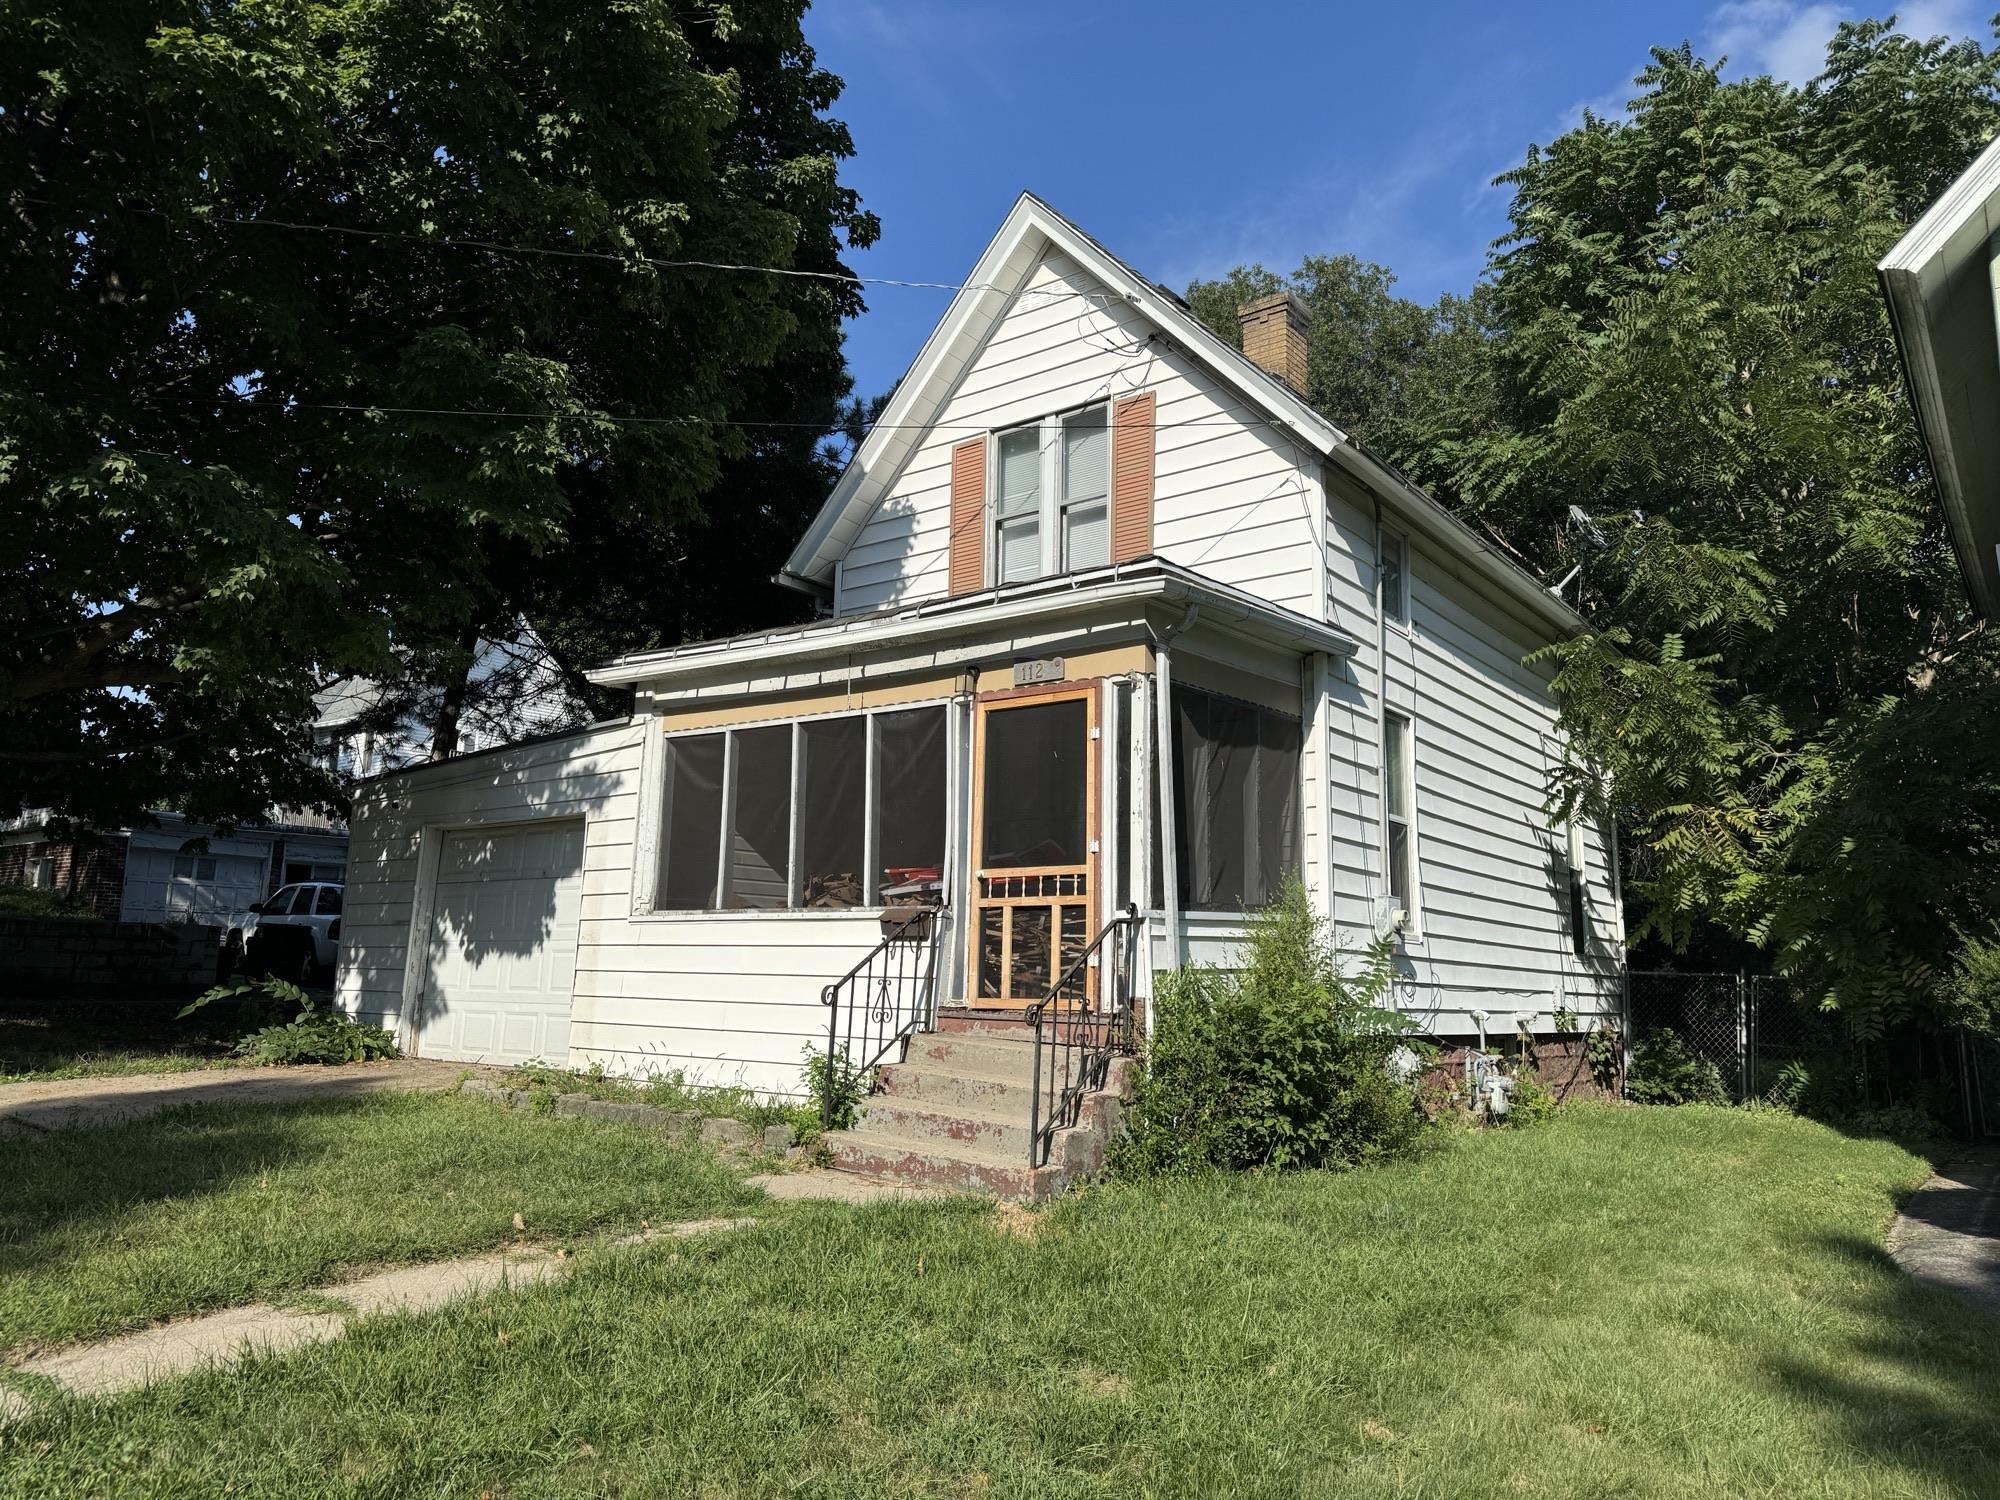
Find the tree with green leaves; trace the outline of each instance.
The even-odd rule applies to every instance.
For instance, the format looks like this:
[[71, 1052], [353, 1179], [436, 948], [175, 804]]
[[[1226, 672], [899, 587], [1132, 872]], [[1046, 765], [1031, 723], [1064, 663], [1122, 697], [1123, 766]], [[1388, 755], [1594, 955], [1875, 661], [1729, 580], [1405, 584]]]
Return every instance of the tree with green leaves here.
[[[847, 389], [838, 328], [860, 305], [839, 257], [877, 232], [838, 172], [850, 138], [828, 113], [840, 89], [801, 38], [802, 0], [715, 5], [646, 0], [586, 8], [513, 0], [438, 7], [407, 0], [235, 0], [227, 4], [26, 1], [0, 17], [0, 576], [0, 800], [108, 822], [161, 806], [223, 821], [330, 795], [308, 757], [313, 691], [332, 680], [425, 672], [448, 684], [481, 633], [515, 618], [593, 655], [658, 640], [686, 626], [676, 594], [777, 563], [765, 532], [789, 528], [824, 470], [817, 439], [836, 426]], [[714, 270], [695, 263], [783, 268], [821, 277]], [[606, 596], [639, 606], [623, 623], [599, 607]]]
[[[1931, 1022], [1963, 1013], [1986, 985], [2000, 895], [2000, 648], [1972, 617], [1931, 490], [1874, 264], [2000, 128], [2000, 47], [1903, 36], [1882, 20], [1840, 26], [1821, 76], [1800, 88], [1762, 77], [1731, 80], [1686, 47], [1655, 52], [1622, 119], [1591, 115], [1508, 173], [1512, 226], [1473, 293], [1416, 311], [1390, 300], [1387, 273], [1344, 276], [1363, 302], [1334, 347], [1335, 369], [1389, 372], [1380, 380], [1313, 378], [1316, 404], [1565, 591], [1600, 631], [1546, 653], [1577, 756], [1551, 794], [1557, 806], [1587, 803], [1620, 817], [1639, 935], [1679, 944], [1717, 927], [1766, 949], [1775, 968], [1867, 1035], [1910, 1015]], [[1238, 296], [1276, 289], [1278, 278], [1256, 266], [1191, 289], [1190, 299], [1219, 330]], [[1315, 276], [1305, 268], [1290, 283], [1313, 303]]]
[[1510, 173], [1513, 228], [1491, 265], [1480, 391], [1429, 390], [1390, 454], [1557, 579], [1582, 569], [1571, 595], [1603, 631], [1552, 649], [1556, 689], [1578, 753], [1560, 795], [1613, 806], [1624, 817], [1647, 928], [1677, 943], [1709, 919], [1768, 948], [1775, 966], [1866, 1034], [1914, 1010], [1933, 1015], [1962, 933], [1989, 925], [2000, 880], [2000, 760], [1981, 731], [2000, 709], [1995, 647], [1972, 621], [1933, 497], [1874, 269], [1875, 261], [2000, 127], [2000, 48], [1912, 39], [1872, 21], [1840, 27], [1822, 77], [1799, 89], [1763, 77], [1730, 82], [1687, 49], [1656, 52], [1624, 120], [1589, 118]]

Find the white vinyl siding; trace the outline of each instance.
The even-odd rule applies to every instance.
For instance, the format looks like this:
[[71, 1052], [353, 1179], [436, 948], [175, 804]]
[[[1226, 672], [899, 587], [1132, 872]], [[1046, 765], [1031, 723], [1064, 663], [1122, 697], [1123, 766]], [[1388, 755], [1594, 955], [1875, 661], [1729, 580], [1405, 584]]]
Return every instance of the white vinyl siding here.
[[961, 373], [954, 390], [843, 556], [837, 612], [847, 614], [946, 595], [951, 448], [977, 430], [1001, 431], [1142, 390], [1156, 392], [1154, 545], [1157, 554], [1274, 603], [1316, 617], [1321, 609], [1315, 559], [1318, 474], [1280, 433], [1201, 365], [1171, 346], [1148, 342], [1155, 330], [1136, 310], [1117, 302], [1044, 295], [1069, 289], [1102, 299], [1106, 288], [1060, 253], [1050, 252], [1034, 269], [1025, 284], [1035, 290], [1012, 301]]

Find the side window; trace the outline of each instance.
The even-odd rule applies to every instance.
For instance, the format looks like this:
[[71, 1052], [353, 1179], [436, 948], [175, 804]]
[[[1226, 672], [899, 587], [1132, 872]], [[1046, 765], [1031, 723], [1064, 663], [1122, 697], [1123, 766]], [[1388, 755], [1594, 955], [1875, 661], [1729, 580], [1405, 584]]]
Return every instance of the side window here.
[[1420, 930], [1417, 905], [1414, 773], [1414, 747], [1409, 717], [1392, 711], [1385, 718], [1383, 782], [1384, 786], [1385, 858], [1389, 892], [1406, 913], [1411, 931]]
[[336, 886], [319, 886], [313, 910], [316, 915], [336, 915], [342, 912], [343, 890]]
[[1388, 621], [1407, 625], [1409, 618], [1407, 542], [1403, 535], [1385, 530], [1381, 538], [1380, 581], [1383, 614]]

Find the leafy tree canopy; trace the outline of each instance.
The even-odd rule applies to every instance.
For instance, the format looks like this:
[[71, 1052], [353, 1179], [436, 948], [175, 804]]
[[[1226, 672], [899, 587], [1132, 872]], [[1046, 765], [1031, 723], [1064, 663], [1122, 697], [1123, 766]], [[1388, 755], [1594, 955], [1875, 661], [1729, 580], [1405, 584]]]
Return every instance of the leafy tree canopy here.
[[0, 19], [0, 577], [0, 806], [35, 805], [106, 822], [162, 805], [221, 820], [328, 796], [307, 757], [314, 689], [346, 676], [454, 678], [482, 629], [525, 616], [553, 646], [595, 657], [681, 632], [689, 606], [771, 574], [783, 554], [772, 542], [821, 492], [820, 436], [836, 424], [847, 389], [838, 324], [860, 306], [851, 283], [660, 266], [665, 259], [840, 272], [843, 247], [870, 243], [877, 227], [837, 172], [852, 144], [829, 110], [840, 89], [801, 39], [802, 0], [707, 5], [648, 0], [576, 7], [539, 0], [235, 0], [231, 3], [24, 0]]
[[[1964, 989], [1944, 982], [1964, 935], [1987, 931], [2000, 888], [2000, 650], [1974, 624], [1933, 496], [1874, 267], [1883, 252], [2000, 129], [2000, 47], [1906, 37], [1873, 20], [1840, 27], [1821, 77], [1798, 89], [1764, 77], [1730, 81], [1687, 48], [1655, 51], [1623, 119], [1590, 116], [1508, 174], [1512, 225], [1474, 294], [1420, 310], [1391, 298], [1379, 267], [1345, 275], [1364, 303], [1335, 362], [1341, 370], [1403, 369], [1384, 383], [1314, 377], [1315, 400], [1555, 583], [1582, 568], [1567, 592], [1602, 631], [1548, 653], [1578, 759], [1557, 788], [1560, 801], [1610, 803], [1622, 819], [1647, 927], [1677, 943], [1708, 920], [1767, 946], [1777, 967], [1867, 1030]], [[1237, 278], [1257, 287], [1276, 280], [1254, 267]], [[1312, 301], [1315, 264], [1293, 278]]]

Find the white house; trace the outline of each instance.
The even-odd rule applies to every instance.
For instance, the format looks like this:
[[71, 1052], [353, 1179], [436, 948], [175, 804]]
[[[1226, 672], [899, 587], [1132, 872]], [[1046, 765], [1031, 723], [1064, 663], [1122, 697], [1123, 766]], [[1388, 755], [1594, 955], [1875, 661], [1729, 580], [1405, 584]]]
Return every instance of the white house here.
[[387, 775], [362, 787], [355, 804], [341, 1003], [391, 1027], [421, 1056], [593, 1063], [797, 1093], [804, 1052], [828, 1036], [822, 991], [879, 948], [885, 907], [931, 898], [941, 904], [916, 1029], [1021, 1013], [1128, 903], [1144, 929], [1141, 998], [1155, 969], [1230, 956], [1243, 916], [1295, 870], [1348, 946], [1395, 933], [1401, 1008], [1443, 1038], [1617, 1014], [1624, 940], [1614, 850], [1598, 827], [1552, 828], [1543, 803], [1564, 748], [1545, 672], [1523, 658], [1585, 624], [1557, 597], [1314, 411], [1304, 398], [1304, 310], [1285, 294], [1244, 308], [1245, 354], [1212, 336], [1185, 307], [1035, 197], [1018, 200], [791, 557], [782, 580], [825, 602], [817, 622], [622, 658], [593, 676], [635, 690], [631, 715], [573, 734]]

